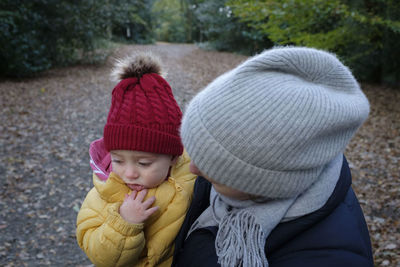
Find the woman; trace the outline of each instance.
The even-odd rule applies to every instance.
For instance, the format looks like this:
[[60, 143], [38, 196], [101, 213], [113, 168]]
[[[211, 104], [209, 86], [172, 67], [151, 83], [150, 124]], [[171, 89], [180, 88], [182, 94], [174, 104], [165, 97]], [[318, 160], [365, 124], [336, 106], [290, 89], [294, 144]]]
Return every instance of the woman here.
[[192, 160], [191, 171], [199, 176], [196, 182], [194, 199], [176, 241], [173, 266], [373, 266], [370, 238], [361, 208], [351, 187], [351, 174], [343, 152], [352, 137], [368, 116], [369, 103], [350, 71], [332, 54], [315, 49], [290, 47], [270, 49], [250, 59], [216, 79], [193, 99], [186, 110], [181, 127], [181, 134], [184, 145]]

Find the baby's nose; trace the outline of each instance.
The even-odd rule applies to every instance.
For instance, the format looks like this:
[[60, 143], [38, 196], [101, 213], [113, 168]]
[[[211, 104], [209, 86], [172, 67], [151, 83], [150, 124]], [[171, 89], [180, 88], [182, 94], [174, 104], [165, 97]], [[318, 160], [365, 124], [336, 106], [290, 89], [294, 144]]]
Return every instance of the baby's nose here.
[[135, 167], [131, 166], [130, 166], [128, 167], [127, 168], [127, 169], [125, 173], [125, 176], [129, 179], [137, 179], [139, 177], [139, 173]]

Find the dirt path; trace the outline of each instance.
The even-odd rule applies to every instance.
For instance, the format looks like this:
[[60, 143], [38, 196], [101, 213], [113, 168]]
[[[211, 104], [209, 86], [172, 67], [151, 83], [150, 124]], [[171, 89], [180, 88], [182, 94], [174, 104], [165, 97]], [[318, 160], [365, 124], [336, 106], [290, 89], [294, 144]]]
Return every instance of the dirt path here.
[[[75, 219], [82, 200], [91, 186], [91, 175], [87, 150], [91, 141], [101, 136], [110, 102], [110, 95], [114, 84], [108, 80], [112, 58], [103, 66], [80, 66], [53, 70], [38, 78], [21, 81], [0, 81], [0, 118], [2, 122], [0, 128], [0, 225], [0, 266], [86, 266], [91, 264], [77, 245], [75, 238]], [[400, 124], [399, 113], [400, 90], [392, 90], [370, 86], [365, 89], [373, 107], [370, 119], [350, 145], [347, 154], [353, 168], [355, 189], [366, 213], [372, 236], [377, 265], [399, 266], [400, 262], [396, 252], [400, 247], [400, 220], [399, 166], [400, 153], [399, 142]], [[115, 56], [128, 54], [131, 50], [150, 50], [161, 57], [168, 74], [167, 78], [182, 109], [195, 93], [220, 74], [242, 62], [246, 57], [231, 54], [199, 50], [193, 45], [159, 44], [147, 46], [122, 46], [115, 52]]]

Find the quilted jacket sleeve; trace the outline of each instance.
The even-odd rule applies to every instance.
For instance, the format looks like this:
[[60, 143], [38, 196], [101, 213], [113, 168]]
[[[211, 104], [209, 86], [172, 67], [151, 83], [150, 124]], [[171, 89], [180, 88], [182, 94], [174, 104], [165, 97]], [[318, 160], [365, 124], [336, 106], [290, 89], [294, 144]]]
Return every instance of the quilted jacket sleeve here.
[[145, 240], [143, 230], [143, 224], [131, 224], [123, 220], [118, 211], [121, 204], [120, 202], [112, 203], [108, 203], [102, 199], [94, 187], [88, 194], [83, 203], [77, 218], [77, 240], [79, 245], [93, 263], [97, 266], [132, 266], [139, 258], [145, 246]]

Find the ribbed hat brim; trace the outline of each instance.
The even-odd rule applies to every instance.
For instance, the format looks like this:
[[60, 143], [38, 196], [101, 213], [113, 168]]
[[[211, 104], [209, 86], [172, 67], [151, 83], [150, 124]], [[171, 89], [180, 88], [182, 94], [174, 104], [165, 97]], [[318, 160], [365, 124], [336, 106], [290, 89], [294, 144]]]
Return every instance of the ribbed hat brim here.
[[104, 129], [104, 141], [105, 147], [108, 151], [115, 150], [134, 150], [161, 154], [180, 155], [183, 153], [183, 146], [178, 135], [170, 135], [165, 131], [158, 131], [154, 129], [150, 129], [134, 125], [119, 125], [107, 124]]

